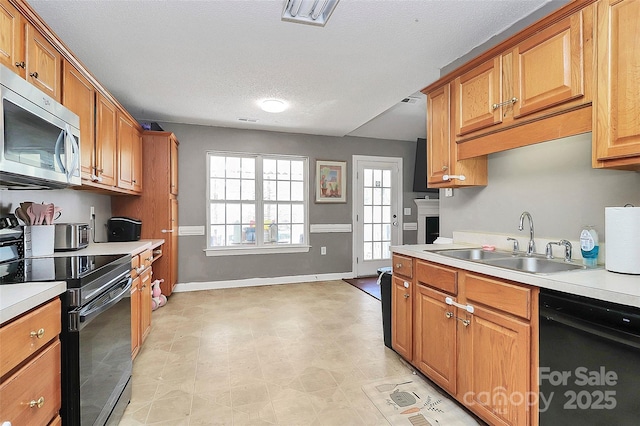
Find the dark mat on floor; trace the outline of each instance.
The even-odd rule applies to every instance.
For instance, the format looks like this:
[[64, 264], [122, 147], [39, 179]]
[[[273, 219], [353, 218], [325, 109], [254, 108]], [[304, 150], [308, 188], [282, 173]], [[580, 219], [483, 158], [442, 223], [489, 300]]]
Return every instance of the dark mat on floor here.
[[362, 277], [350, 279], [342, 279], [346, 282], [361, 290], [375, 298], [381, 301], [381, 293], [380, 286], [377, 282], [378, 276], [373, 276], [371, 277]]

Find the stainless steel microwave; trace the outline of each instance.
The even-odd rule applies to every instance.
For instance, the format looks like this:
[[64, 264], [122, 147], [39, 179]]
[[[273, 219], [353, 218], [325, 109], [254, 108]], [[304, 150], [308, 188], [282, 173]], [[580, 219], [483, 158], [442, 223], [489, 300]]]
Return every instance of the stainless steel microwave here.
[[80, 147], [80, 132], [79, 117], [61, 104], [4, 66], [0, 66], [0, 187], [11, 189], [61, 188], [81, 184], [80, 165], [81, 158]]

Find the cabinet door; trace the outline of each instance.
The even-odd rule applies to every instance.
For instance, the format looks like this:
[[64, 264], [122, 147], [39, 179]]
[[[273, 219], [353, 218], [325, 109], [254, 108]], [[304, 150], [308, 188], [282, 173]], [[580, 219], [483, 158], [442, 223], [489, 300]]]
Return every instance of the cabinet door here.
[[457, 350], [456, 331], [456, 320], [453, 308], [445, 303], [445, 299], [449, 295], [421, 285], [417, 285], [414, 306], [414, 364], [426, 375], [432, 380], [454, 396], [456, 392], [456, 359]]
[[177, 196], [178, 194], [178, 141], [173, 137], [171, 137], [170, 142], [170, 194]]
[[497, 124], [502, 122], [502, 107], [498, 105], [502, 101], [501, 64], [502, 57], [498, 56], [455, 79], [455, 110], [454, 114], [456, 127], [456, 136], [462, 135]]
[[133, 177], [134, 141], [134, 125], [126, 116], [118, 111], [118, 129], [117, 133], [118, 141], [118, 173], [117, 186], [123, 189], [134, 190]]
[[149, 334], [151, 329], [151, 316], [152, 290], [151, 286], [152, 270], [150, 267], [141, 273], [140, 277], [141, 281], [140, 288], [140, 340], [141, 344], [145, 341]]
[[451, 173], [449, 169], [451, 165], [450, 148], [450, 84], [447, 84], [442, 87], [432, 92], [427, 95], [427, 180], [429, 184], [443, 182], [443, 175]]
[[24, 42], [25, 38], [23, 21], [21, 15], [15, 7], [7, 0], [0, 0], [0, 63], [13, 70], [24, 78], [26, 69]]
[[413, 327], [412, 322], [413, 318], [412, 299], [411, 295], [412, 291], [412, 282], [394, 276], [392, 280], [392, 346], [395, 351], [408, 361], [412, 361]]
[[517, 100], [514, 105], [514, 114], [516, 118], [566, 102], [584, 95], [582, 16], [582, 12], [577, 12], [570, 17], [539, 32], [517, 46], [514, 52], [515, 65], [514, 70], [514, 79]]
[[131, 294], [131, 336], [132, 360], [137, 355], [140, 345], [140, 339], [141, 317], [140, 311], [141, 305], [140, 297], [141, 293], [139, 289], [140, 287], [141, 277], [137, 277], [132, 281]]
[[96, 168], [95, 173], [99, 182], [105, 185], [116, 186], [117, 166], [117, 111], [115, 105], [101, 94], [97, 92], [96, 103], [96, 138], [95, 142]]
[[61, 101], [61, 78], [62, 56], [32, 25], [26, 24], [26, 80], [59, 102]]
[[[597, 77], [593, 135], [594, 139], [595, 160], [618, 159], [637, 168], [640, 163], [640, 111], [640, 46], [638, 35], [640, 29], [638, 25], [640, 13], [640, 0], [604, 0], [597, 3]], [[595, 166], [600, 167], [604, 165], [596, 162]]]
[[143, 172], [142, 151], [143, 150], [142, 145], [143, 141], [141, 132], [136, 128], [134, 128], [133, 136], [132, 177], [133, 190], [136, 192], [141, 193], [142, 191]]
[[174, 198], [170, 200], [171, 222], [171, 232], [169, 237], [170, 245], [169, 249], [170, 267], [170, 278], [171, 292], [177, 281], [178, 267], [178, 200]]
[[83, 179], [92, 180], [95, 175], [96, 164], [95, 155], [95, 89], [83, 75], [75, 68], [68, 61], [64, 60], [63, 69], [63, 85], [62, 104], [79, 116], [80, 121], [81, 171]]
[[531, 388], [531, 352], [530, 348], [531, 330], [529, 323], [474, 305], [475, 311], [472, 315], [459, 308], [457, 316], [464, 317], [469, 321], [468, 326], [458, 320], [458, 331], [460, 347], [458, 362], [460, 382], [459, 395], [470, 408], [490, 424], [499, 425], [529, 425], [528, 400]]

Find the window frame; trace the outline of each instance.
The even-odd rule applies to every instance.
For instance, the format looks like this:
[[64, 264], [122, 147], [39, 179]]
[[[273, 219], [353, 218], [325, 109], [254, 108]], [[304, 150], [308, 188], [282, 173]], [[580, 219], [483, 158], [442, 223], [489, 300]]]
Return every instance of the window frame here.
[[[309, 252], [310, 247], [309, 242], [310, 229], [309, 220], [309, 157], [297, 155], [277, 154], [207, 150], [205, 155], [206, 167], [206, 224], [205, 228], [206, 247], [203, 251], [209, 256], [251, 255], [258, 254], [280, 254]], [[233, 246], [222, 246], [216, 247], [210, 246], [211, 236], [211, 179], [210, 156], [217, 156], [247, 158], [255, 158], [255, 193], [256, 223], [264, 223], [264, 207], [265, 203], [263, 190], [264, 184], [263, 161], [267, 159], [297, 161], [303, 161], [303, 199], [302, 203], [304, 207], [304, 234], [305, 244], [280, 244], [265, 245], [261, 235], [255, 245]], [[299, 200], [291, 203], [300, 204]], [[267, 203], [272, 201], [268, 199]]]

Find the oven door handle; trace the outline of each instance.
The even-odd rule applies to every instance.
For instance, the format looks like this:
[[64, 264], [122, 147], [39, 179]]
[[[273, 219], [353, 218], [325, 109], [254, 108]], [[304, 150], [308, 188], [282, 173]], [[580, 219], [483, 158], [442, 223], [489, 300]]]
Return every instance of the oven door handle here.
[[539, 311], [541, 321], [545, 320], [558, 323], [567, 327], [576, 329], [588, 334], [595, 335], [606, 340], [615, 342], [623, 345], [640, 349], [640, 338], [636, 335], [617, 330], [604, 326], [580, 319], [574, 316], [563, 313], [540, 306]]
[[130, 293], [132, 282], [132, 278], [129, 277], [121, 291], [116, 295], [110, 298], [106, 303], [95, 306], [85, 312], [83, 309], [76, 309], [70, 313], [70, 331], [79, 331], [98, 315], [107, 310], [119, 302]]

